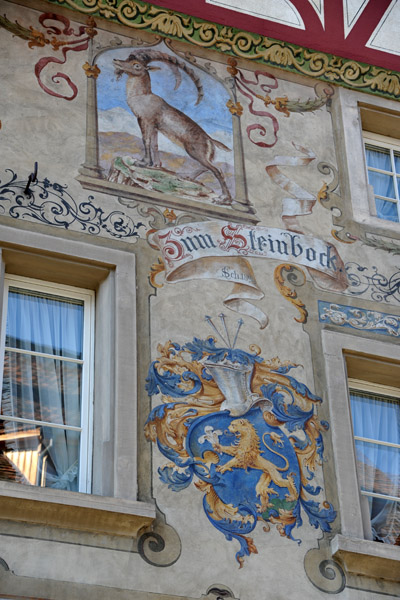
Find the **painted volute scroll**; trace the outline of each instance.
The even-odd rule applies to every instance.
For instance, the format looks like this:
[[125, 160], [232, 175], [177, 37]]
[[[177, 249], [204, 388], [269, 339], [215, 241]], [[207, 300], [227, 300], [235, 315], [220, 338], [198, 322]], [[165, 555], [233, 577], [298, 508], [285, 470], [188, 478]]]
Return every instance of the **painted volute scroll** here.
[[[283, 43], [275, 50], [275, 59], [255, 60], [244, 33], [191, 24], [186, 16], [138, 1], [128, 4], [135, 15], [116, 24], [113, 14], [121, 2], [51, 0], [49, 11], [0, 0], [1, 68], [5, 83], [15, 76], [16, 89], [33, 100], [22, 126], [14, 112], [15, 97], [8, 91], [1, 133], [9, 148], [0, 176], [0, 232], [13, 227], [2, 248], [16, 275], [28, 276], [11, 253], [26, 252], [28, 236], [48, 236], [54, 244], [37, 248], [35, 253], [65, 260], [111, 274], [103, 289], [103, 273], [93, 284], [100, 308], [128, 305], [133, 319], [117, 327], [118, 311], [107, 321], [96, 315], [96, 333], [104, 346], [94, 352], [102, 356], [109, 339], [138, 336], [134, 346], [119, 345], [116, 359], [122, 365], [114, 404], [96, 405], [96, 392], [114, 385], [114, 370], [95, 383], [93, 494], [140, 502], [150, 502], [157, 517], [134, 538], [64, 534], [55, 526], [39, 538], [50, 563], [47, 545], [58, 552], [67, 539], [72, 568], [58, 564], [58, 580], [86, 584], [85, 561], [90, 557], [100, 587], [133, 592], [134, 600], [208, 599], [317, 599], [345, 590], [349, 600], [380, 597], [377, 585], [346, 571], [346, 565], [332, 554], [331, 540], [343, 531], [333, 443], [334, 407], [330, 401], [321, 339], [326, 331], [370, 341], [398, 342], [400, 335], [400, 224], [380, 224], [356, 214], [345, 140], [362, 144], [356, 103], [372, 104], [377, 97], [345, 88], [295, 68]], [[25, 578], [53, 578], [47, 565], [36, 576], [29, 558], [26, 565], [0, 546], [0, 583]], [[124, 468], [137, 463], [137, 497], [126, 493]], [[370, 195], [362, 156], [354, 166], [367, 209]], [[25, 539], [21, 523], [16, 531], [0, 516], [0, 538]], [[107, 251], [133, 259], [136, 272], [125, 270]], [[388, 598], [400, 593], [396, 582], [379, 584]], [[395, 114], [395, 100], [378, 97], [387, 114]], [[91, 249], [86, 258], [70, 250], [75, 243]], [[342, 115], [351, 101], [356, 108], [347, 122]], [[123, 378], [132, 372], [137, 379], [130, 387]], [[137, 455], [126, 442], [137, 438]], [[18, 79], [14, 65], [16, 55], [22, 73]], [[28, 178], [36, 160], [39, 170]], [[38, 532], [32, 527], [27, 545]], [[115, 469], [111, 476], [102, 460]]]

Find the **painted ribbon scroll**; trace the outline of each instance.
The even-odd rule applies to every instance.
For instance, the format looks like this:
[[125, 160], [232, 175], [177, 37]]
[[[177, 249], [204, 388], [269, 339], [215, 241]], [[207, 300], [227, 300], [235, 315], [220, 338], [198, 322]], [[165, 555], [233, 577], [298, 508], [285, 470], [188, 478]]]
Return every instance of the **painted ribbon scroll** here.
[[342, 260], [334, 246], [318, 238], [280, 229], [256, 226], [248, 226], [209, 221], [204, 223], [194, 223], [171, 227], [149, 235], [150, 244], [161, 251], [167, 281], [172, 283], [193, 279], [214, 279], [234, 284], [233, 290], [224, 300], [224, 305], [231, 309], [256, 319], [263, 329], [268, 323], [268, 317], [252, 302], [262, 299], [264, 295], [256, 280], [249, 258], [265, 258], [288, 261], [292, 263], [308, 267], [313, 273], [313, 279], [323, 288], [338, 291], [346, 290], [347, 280]]

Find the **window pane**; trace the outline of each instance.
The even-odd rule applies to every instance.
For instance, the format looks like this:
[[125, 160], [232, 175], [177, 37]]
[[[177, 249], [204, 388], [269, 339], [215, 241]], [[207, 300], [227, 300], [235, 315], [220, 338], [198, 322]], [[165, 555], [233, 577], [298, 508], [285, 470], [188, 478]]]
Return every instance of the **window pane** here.
[[366, 145], [366, 158], [367, 166], [387, 171], [392, 172], [392, 168], [390, 156], [390, 151], [387, 149], [377, 147], [370, 145]]
[[393, 501], [368, 497], [368, 501], [371, 521], [371, 526], [374, 540], [400, 546], [400, 502]]
[[32, 485], [77, 491], [79, 478], [79, 455], [80, 433], [48, 427], [39, 427], [7, 421], [0, 421], [0, 480], [12, 481]]
[[[392, 444], [400, 444], [400, 399], [359, 391], [350, 391], [354, 435]], [[400, 497], [400, 448], [379, 443], [364, 442], [356, 439], [355, 443], [359, 481], [362, 492], [380, 494], [385, 496]], [[400, 503], [386, 498], [376, 498], [367, 496], [368, 500], [373, 538], [382, 542], [400, 545]]]
[[400, 449], [356, 440], [355, 441], [357, 460], [357, 465], [361, 490], [380, 494], [390, 496], [400, 497]]
[[350, 394], [353, 423], [354, 435], [357, 436], [400, 445], [400, 399], [383, 396], [367, 392], [351, 390]]
[[386, 201], [379, 198], [375, 198], [376, 209], [377, 211], [377, 215], [379, 218], [389, 220], [395, 222], [399, 222], [399, 219], [397, 207], [397, 202]]
[[80, 413], [82, 364], [7, 351], [5, 353], [1, 414], [5, 416], [11, 416], [79, 427], [81, 423]]
[[395, 167], [396, 172], [400, 174], [400, 152], [395, 151], [394, 153], [394, 157]]
[[384, 196], [390, 198], [395, 198], [395, 193], [393, 181], [393, 177], [392, 176], [368, 170], [368, 178], [369, 182], [373, 187], [375, 195]]
[[10, 288], [8, 298], [6, 338], [6, 346], [14, 347], [31, 351], [53, 354], [80, 359], [82, 358], [83, 329], [83, 301], [44, 295], [33, 291]]

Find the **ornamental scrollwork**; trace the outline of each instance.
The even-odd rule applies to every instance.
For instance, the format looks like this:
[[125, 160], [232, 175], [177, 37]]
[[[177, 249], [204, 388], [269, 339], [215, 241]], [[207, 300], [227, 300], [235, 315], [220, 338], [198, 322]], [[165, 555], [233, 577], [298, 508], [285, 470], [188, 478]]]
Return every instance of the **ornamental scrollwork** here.
[[379, 272], [376, 266], [369, 268], [362, 266], [352, 261], [345, 264], [345, 268], [349, 284], [348, 292], [354, 296], [369, 295], [372, 300], [376, 302], [388, 302], [392, 301], [400, 303], [400, 269], [388, 277]]
[[11, 179], [4, 183], [0, 182], [0, 214], [17, 219], [30, 218], [43, 224], [59, 227], [67, 230], [74, 226], [79, 226], [80, 230], [92, 235], [106, 234], [119, 239], [139, 236], [138, 230], [146, 225], [140, 222], [136, 223], [127, 215], [120, 211], [114, 211], [107, 213], [93, 203], [94, 197], [90, 195], [87, 200], [78, 204], [67, 191], [68, 186], [57, 183], [52, 183], [46, 178], [42, 181], [37, 181], [31, 184], [29, 191], [25, 193], [27, 181], [17, 180], [17, 176], [11, 169], [7, 169]]
[[297, 294], [296, 290], [292, 289], [287, 283], [291, 284], [293, 286], [302, 286], [306, 281], [306, 277], [303, 270], [290, 264], [281, 264], [276, 267], [274, 273], [274, 278], [275, 284], [282, 295], [298, 309], [300, 316], [293, 319], [299, 323], [307, 323], [308, 312], [304, 304]]
[[181, 553], [181, 541], [175, 529], [164, 522], [160, 519], [153, 531], [144, 532], [140, 537], [138, 541], [138, 552], [142, 559], [149, 564], [158, 567], [168, 567], [174, 564], [178, 559]]
[[308, 551], [304, 560], [304, 565], [307, 576], [313, 585], [319, 590], [327, 594], [339, 594], [346, 588], [346, 575], [342, 567], [337, 561], [332, 558], [329, 547], [324, 547], [320, 541], [319, 548], [313, 548]]
[[359, 330], [371, 331], [385, 335], [389, 335], [395, 337], [400, 337], [400, 316], [393, 315], [365, 309], [319, 301], [319, 321], [342, 327], [347, 327]]
[[53, 4], [67, 6], [87, 15], [103, 17], [111, 21], [136, 29], [143, 30], [180, 40], [184, 40], [203, 48], [215, 49], [233, 56], [251, 60], [271, 66], [298, 73], [354, 89], [389, 97], [396, 98], [400, 96], [400, 73], [379, 67], [308, 49], [260, 35], [246, 32], [172, 11], [168, 9], [151, 5], [141, 0], [48, 0]]
[[[90, 43], [97, 34], [95, 21], [89, 16], [86, 26], [80, 26], [77, 32], [72, 28], [70, 21], [67, 17], [51, 13], [42, 13], [38, 19], [40, 26], [45, 29], [47, 33], [37, 30], [32, 26], [26, 27], [16, 22], [11, 22], [5, 15], [0, 17], [0, 27], [28, 42], [28, 48], [51, 46], [54, 52], [61, 51], [62, 57], [49, 56], [40, 58], [34, 68], [35, 76], [40, 87], [48, 94], [54, 97], [70, 101], [75, 99], [78, 93], [78, 88], [68, 75], [62, 72], [55, 73], [51, 78], [52, 84], [51, 88], [46, 85], [43, 77], [46, 67], [50, 64], [64, 66], [67, 60], [67, 53], [87, 50]], [[97, 77], [99, 71], [96, 66], [92, 67], [86, 62], [85, 71], [88, 76]], [[61, 81], [65, 82], [69, 90], [69, 94], [57, 92]]]
[[362, 244], [368, 246], [381, 250], [386, 251], [390, 254], [395, 255], [400, 255], [400, 244], [390, 238], [379, 236], [370, 235], [366, 234], [362, 240]]

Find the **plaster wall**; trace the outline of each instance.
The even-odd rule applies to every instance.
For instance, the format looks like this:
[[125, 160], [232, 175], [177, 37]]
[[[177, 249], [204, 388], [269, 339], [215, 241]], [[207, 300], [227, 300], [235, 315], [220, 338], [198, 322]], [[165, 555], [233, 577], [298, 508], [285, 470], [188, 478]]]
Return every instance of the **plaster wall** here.
[[[334, 557], [331, 542], [336, 535], [365, 537], [356, 498], [346, 516], [349, 480], [358, 494], [354, 458], [342, 459], [328, 424], [351, 431], [349, 416], [336, 414], [335, 389], [348, 407], [343, 355], [331, 357], [322, 342], [323, 330], [353, 337], [373, 355], [375, 339], [397, 360], [400, 330], [398, 244], [399, 224], [384, 222], [371, 214], [358, 103], [365, 101], [396, 113], [399, 104], [257, 64], [179, 42], [166, 43], [150, 32], [111, 28], [104, 19], [78, 33], [83, 17], [65, 9], [45, 11], [0, 0], [0, 52], [1, 88], [0, 241], [5, 271], [93, 288], [97, 295], [93, 477], [93, 494], [101, 509], [128, 514], [132, 530], [103, 531], [100, 513], [88, 516], [96, 525], [68, 528], [42, 517], [30, 522], [29, 512], [0, 519], [0, 597], [86, 598], [220, 598], [320, 599], [331, 593], [350, 600], [399, 597], [399, 551], [391, 546], [381, 560], [389, 564], [387, 580], [348, 569], [344, 552]], [[188, 113], [209, 139], [229, 146], [229, 152], [207, 140], [208, 164], [218, 165], [220, 179], [209, 169], [197, 176], [202, 133], [191, 126], [177, 145], [165, 125], [159, 136], [162, 165], [144, 163], [141, 132], [124, 95], [127, 74], [115, 72], [115, 62], [138, 52], [162, 52], [186, 65], [181, 86], [175, 88], [174, 71], [159, 59], [149, 77], [158, 94], [172, 105], [177, 131]], [[273, 446], [281, 472], [287, 460], [282, 482], [276, 475], [263, 507], [259, 476], [267, 469], [263, 461], [226, 469], [236, 438], [228, 426], [241, 420], [257, 429], [258, 444], [277, 433]], [[211, 365], [241, 365], [250, 378], [221, 383]], [[345, 310], [373, 311], [376, 323], [352, 325]], [[13, 493], [15, 484], [1, 483], [0, 508]], [[309, 453], [296, 452], [288, 438], [295, 433]], [[23, 193], [36, 160], [39, 180]], [[236, 393], [249, 402], [244, 409], [233, 406]], [[305, 475], [312, 473], [314, 493], [307, 495]], [[195, 106], [197, 81], [201, 82], [204, 99]], [[75, 501], [80, 508], [91, 507], [91, 495]], [[68, 504], [68, 492], [55, 492], [59, 502]], [[262, 445], [257, 455], [273, 460]], [[289, 462], [295, 490], [288, 484]], [[275, 392], [285, 396], [283, 409]], [[297, 425], [290, 407], [299, 411]], [[342, 526], [352, 521], [354, 531]]]

